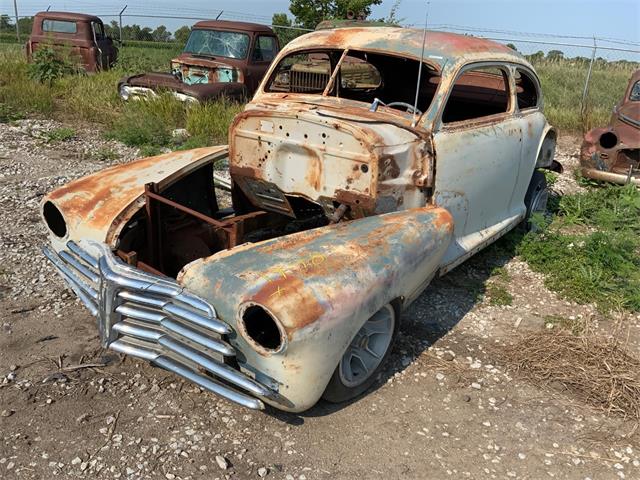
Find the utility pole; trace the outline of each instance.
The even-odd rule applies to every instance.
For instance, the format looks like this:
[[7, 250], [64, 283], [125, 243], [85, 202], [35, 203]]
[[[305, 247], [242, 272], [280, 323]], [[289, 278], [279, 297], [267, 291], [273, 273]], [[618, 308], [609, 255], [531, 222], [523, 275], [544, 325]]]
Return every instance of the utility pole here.
[[19, 43], [20, 41], [19, 21], [18, 23], [19, 18], [18, 15], [17, 0], [13, 0], [15, 17], [16, 33], [17, 39]]

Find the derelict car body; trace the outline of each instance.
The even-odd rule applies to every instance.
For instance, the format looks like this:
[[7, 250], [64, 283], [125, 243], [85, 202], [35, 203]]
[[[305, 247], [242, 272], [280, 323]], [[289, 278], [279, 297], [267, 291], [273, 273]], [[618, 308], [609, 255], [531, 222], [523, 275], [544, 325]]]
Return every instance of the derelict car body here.
[[[323, 395], [331, 400], [350, 398], [366, 389], [388, 354], [398, 325], [398, 313], [422, 292], [434, 276], [443, 274], [523, 221], [531, 212], [545, 207], [546, 189], [535, 168], [551, 168], [556, 136], [544, 117], [538, 80], [529, 63], [508, 48], [486, 40], [428, 31], [416, 112], [413, 106], [422, 48], [423, 31], [397, 28], [348, 28], [318, 31], [291, 41], [275, 60], [254, 97], [230, 127], [229, 146], [173, 153], [120, 165], [76, 181], [49, 194], [43, 201], [43, 217], [50, 230], [52, 246], [44, 251], [99, 321], [103, 345], [149, 360], [231, 400], [258, 409], [264, 401], [284, 410], [301, 411], [310, 407]], [[213, 164], [225, 158], [230, 163], [232, 208], [222, 208], [213, 186]]]
[[640, 186], [640, 70], [637, 70], [632, 76], [622, 99], [614, 108], [609, 126], [590, 130], [585, 136], [581, 151], [580, 161], [582, 175], [588, 178], [622, 184], [633, 183]]

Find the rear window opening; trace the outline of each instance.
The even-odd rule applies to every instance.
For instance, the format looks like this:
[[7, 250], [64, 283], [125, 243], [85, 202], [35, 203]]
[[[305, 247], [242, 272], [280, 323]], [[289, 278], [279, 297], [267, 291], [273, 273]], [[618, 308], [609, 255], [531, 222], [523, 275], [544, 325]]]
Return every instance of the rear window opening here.
[[515, 77], [516, 85], [516, 92], [518, 107], [521, 111], [530, 108], [534, 108], [538, 106], [538, 100], [539, 96], [536, 84], [530, 75], [523, 70], [517, 69]]
[[64, 33], [73, 34], [77, 33], [77, 27], [76, 22], [72, 21], [57, 20], [45, 19], [42, 23], [42, 28], [43, 32]]
[[[413, 105], [415, 101], [416, 82], [420, 62], [411, 59], [382, 54], [350, 50], [344, 58], [327, 95], [372, 104], [377, 97], [385, 104], [398, 102]], [[339, 63], [344, 50], [319, 50], [292, 54], [282, 59], [274, 71], [265, 89], [268, 92], [322, 95], [329, 85], [332, 73]], [[426, 111], [431, 104], [441, 76], [431, 65], [424, 63], [417, 107], [422, 112]], [[406, 112], [406, 106], [393, 107]]]

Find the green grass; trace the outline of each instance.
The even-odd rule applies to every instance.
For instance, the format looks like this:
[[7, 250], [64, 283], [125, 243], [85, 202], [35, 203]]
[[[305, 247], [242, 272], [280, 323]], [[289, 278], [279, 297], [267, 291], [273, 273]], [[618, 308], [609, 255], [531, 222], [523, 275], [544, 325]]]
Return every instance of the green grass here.
[[581, 108], [583, 92], [588, 70], [588, 63], [574, 62], [570, 60], [556, 61], [543, 60], [533, 64], [541, 82], [545, 108], [545, 114], [552, 125], [565, 130], [585, 131], [597, 126], [603, 126], [608, 123], [614, 105], [618, 103], [625, 91], [632, 73], [638, 68], [637, 64], [621, 64], [617, 63], [595, 62], [592, 72], [588, 95], [587, 107], [584, 118], [581, 114]]
[[640, 312], [640, 190], [633, 186], [609, 186], [592, 190], [579, 194], [565, 196], [560, 200], [557, 213], [550, 224], [536, 233], [531, 233], [524, 237], [518, 247], [518, 252], [534, 270], [546, 274], [545, 284], [568, 299], [581, 303], [595, 303], [602, 312], [618, 309]]
[[[101, 125], [108, 137], [117, 139], [128, 145], [142, 148], [141, 154], [156, 154], [163, 148], [179, 149], [199, 147], [226, 142], [228, 127], [232, 119], [242, 109], [240, 105], [223, 100], [205, 105], [188, 106], [167, 95], [162, 95], [153, 100], [141, 102], [124, 102], [119, 98], [116, 87], [119, 79], [128, 74], [151, 70], [168, 69], [170, 61], [179, 51], [175, 48], [152, 48], [126, 47], [121, 50], [120, 61], [115, 69], [93, 75], [70, 75], [56, 81], [50, 86], [39, 83], [29, 78], [28, 67], [21, 50], [14, 48], [0, 48], [0, 122], [7, 122], [28, 116], [58, 117], [67, 118], [73, 122], [87, 122]], [[186, 128], [190, 136], [186, 139], [174, 139], [171, 134], [175, 128]]]
[[47, 132], [44, 134], [47, 142], [63, 142], [71, 139], [75, 137], [76, 133], [73, 128], [65, 127], [60, 127], [62, 128], [57, 128]]
[[513, 297], [508, 291], [505, 286], [499, 283], [488, 283], [486, 290], [486, 294], [489, 298], [489, 304], [495, 306], [508, 306], [512, 305], [513, 301]]
[[[169, 69], [170, 62], [180, 51], [180, 45], [148, 42], [129, 42], [121, 48], [117, 67], [113, 70], [89, 76], [74, 75], [55, 82], [53, 86], [48, 87], [28, 79], [26, 63], [21, 45], [13, 42], [11, 33], [0, 39], [0, 102], [3, 106], [0, 112], [0, 121], [37, 114], [49, 117], [55, 112], [77, 120], [103, 124], [112, 130], [128, 120], [119, 120], [120, 115], [132, 115], [122, 103], [117, 95], [116, 86], [118, 80], [128, 74]], [[579, 131], [607, 123], [613, 106], [618, 102], [636, 65], [634, 64], [595, 62], [588, 97], [588, 107], [583, 117], [581, 110], [581, 102], [588, 64], [569, 60], [551, 61], [542, 59], [534, 64], [540, 77], [544, 95], [545, 113], [551, 124], [564, 130]], [[196, 139], [191, 141], [192, 145], [212, 141], [224, 141], [229, 120], [238, 108], [207, 106], [193, 112], [185, 114], [179, 126], [187, 128]], [[156, 107], [152, 106], [141, 118], [149, 118]], [[208, 116], [213, 112], [215, 118]], [[140, 113], [145, 109], [136, 109]]]
[[111, 161], [116, 159], [119, 157], [118, 153], [114, 151], [108, 147], [99, 147], [92, 155], [93, 158], [100, 161]]

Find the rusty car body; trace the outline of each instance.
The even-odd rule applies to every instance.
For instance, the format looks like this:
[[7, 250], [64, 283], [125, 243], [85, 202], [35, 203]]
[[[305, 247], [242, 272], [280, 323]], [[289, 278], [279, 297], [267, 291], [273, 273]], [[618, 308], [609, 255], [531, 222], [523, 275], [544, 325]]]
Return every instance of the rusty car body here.
[[[41, 210], [52, 243], [43, 251], [97, 319], [104, 347], [144, 358], [230, 400], [255, 409], [267, 404], [296, 413], [312, 407], [321, 397], [337, 403], [362, 394], [375, 380], [390, 352], [398, 327], [400, 314], [431, 282], [546, 207], [547, 189], [541, 169], [552, 167], [557, 133], [544, 118], [539, 81], [531, 65], [515, 51], [491, 41], [441, 32], [428, 32], [422, 58], [422, 30], [373, 27], [315, 31], [294, 40], [279, 53], [252, 100], [230, 125], [229, 145], [166, 154], [119, 165], [70, 183], [44, 197]], [[228, 161], [232, 208], [221, 208], [219, 187], [214, 189], [214, 163]], [[366, 76], [342, 78], [342, 65], [367, 64]]]
[[581, 172], [584, 177], [596, 180], [622, 184], [633, 183], [640, 186], [640, 70], [636, 70], [632, 76], [622, 99], [614, 108], [609, 125], [605, 127], [592, 129], [585, 136], [580, 155]]
[[74, 64], [80, 69], [90, 73], [111, 68], [116, 62], [118, 55], [118, 49], [111, 38], [106, 35], [102, 20], [96, 16], [79, 13], [46, 11], [37, 13], [34, 17], [32, 31], [26, 45], [27, 56], [30, 61], [36, 51], [44, 46], [49, 46], [62, 53]]
[[223, 96], [233, 100], [244, 100], [254, 93], [271, 62], [279, 50], [278, 38], [270, 27], [258, 24], [231, 21], [214, 20], [198, 22], [194, 25], [183, 52], [171, 61], [171, 73], [158, 72], [134, 75], [123, 78], [118, 85], [119, 95], [125, 100], [152, 97], [161, 91], [169, 92], [182, 101], [195, 102], [203, 102], [213, 100]]

